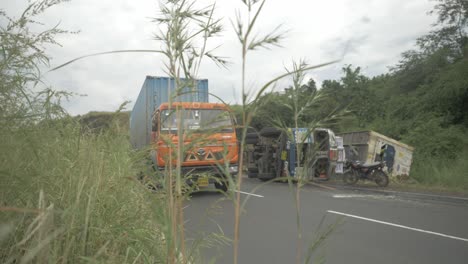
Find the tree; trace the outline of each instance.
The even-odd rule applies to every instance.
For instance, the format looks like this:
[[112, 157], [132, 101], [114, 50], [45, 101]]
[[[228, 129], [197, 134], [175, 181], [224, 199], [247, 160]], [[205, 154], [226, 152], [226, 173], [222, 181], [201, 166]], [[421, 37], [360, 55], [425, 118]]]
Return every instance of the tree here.
[[288, 94], [288, 91], [282, 94], [277, 92], [272, 92], [263, 95], [259, 98], [256, 104], [257, 109], [255, 114], [252, 118], [251, 125], [252, 126], [259, 130], [264, 127], [277, 126], [276, 121], [281, 120], [281, 122], [290, 127], [293, 123], [292, 115], [292, 108], [285, 106], [291, 103], [291, 98]]
[[366, 128], [374, 118], [378, 112], [383, 110], [378, 105], [378, 100], [373, 91], [369, 87], [369, 79], [361, 73], [361, 68], [357, 67], [353, 69], [352, 65], [347, 65], [343, 70], [344, 76], [340, 79], [343, 87], [343, 94], [344, 96], [342, 104], [347, 105], [349, 110], [356, 116], [359, 128]]
[[464, 0], [437, 0], [438, 3], [431, 12], [431, 14], [437, 13], [437, 22], [435, 26], [440, 28], [433, 31], [429, 34], [423, 37], [418, 41], [418, 45], [424, 50], [428, 52], [433, 52], [438, 49], [447, 48], [452, 51], [455, 58], [466, 57], [467, 53], [466, 46], [468, 42], [468, 1]]
[[430, 13], [431, 14], [437, 14], [437, 21], [433, 24], [434, 29], [428, 34], [418, 38], [416, 43], [419, 49], [420, 50], [407, 52], [403, 57], [404, 61], [413, 61], [417, 58], [420, 60], [432, 55], [444, 49], [445, 58], [449, 61], [452, 62], [468, 56], [467, 50], [468, 38], [468, 1], [464, 0], [436, 0], [438, 3]]
[[14, 125], [27, 119], [31, 122], [32, 120], [36, 121], [45, 116], [51, 116], [50, 110], [56, 110], [63, 113], [63, 110], [55, 104], [55, 109], [52, 106], [53, 97], [57, 98], [67, 93], [53, 91], [47, 88], [39, 92], [34, 87], [41, 83], [41, 74], [40, 67], [44, 66], [48, 66], [49, 58], [46, 54], [45, 50], [48, 45], [59, 45], [54, 39], [59, 34], [69, 33], [68, 31], [62, 30], [56, 27], [39, 32], [33, 31], [40, 23], [35, 21], [36, 17], [43, 13], [48, 8], [61, 2], [61, 0], [56, 0], [52, 1], [42, 1], [32, 2], [19, 18], [9, 17], [4, 11], [0, 9], [0, 21], [5, 21], [5, 26], [0, 26], [0, 126], [4, 127]]
[[302, 85], [300, 90], [302, 90], [299, 92], [306, 94], [312, 94], [316, 92], [317, 90], [316, 83], [314, 79], [312, 78], [310, 78], [307, 83]]

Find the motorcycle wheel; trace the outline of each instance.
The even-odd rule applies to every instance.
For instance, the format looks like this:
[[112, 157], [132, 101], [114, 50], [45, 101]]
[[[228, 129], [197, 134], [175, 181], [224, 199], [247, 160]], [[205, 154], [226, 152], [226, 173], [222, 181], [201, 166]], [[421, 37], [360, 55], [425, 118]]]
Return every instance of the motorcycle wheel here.
[[376, 184], [380, 187], [384, 187], [388, 186], [389, 182], [389, 178], [387, 174], [385, 172], [381, 171], [376, 171], [375, 174], [375, 180]]
[[355, 172], [351, 171], [347, 171], [343, 176], [344, 183], [347, 185], [352, 185], [356, 184], [359, 179], [358, 175]]

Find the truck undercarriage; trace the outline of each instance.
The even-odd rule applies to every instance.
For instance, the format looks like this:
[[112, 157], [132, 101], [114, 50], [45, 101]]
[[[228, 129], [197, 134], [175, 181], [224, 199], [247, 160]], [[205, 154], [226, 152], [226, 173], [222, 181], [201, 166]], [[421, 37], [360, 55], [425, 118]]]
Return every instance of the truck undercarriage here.
[[246, 141], [247, 145], [245, 154], [247, 162], [248, 177], [253, 178], [257, 178], [263, 181], [290, 176], [294, 179], [301, 177], [305, 180], [314, 180], [318, 179], [325, 180], [329, 179], [333, 173], [333, 169], [336, 161], [336, 146], [334, 143], [334, 135], [332, 131], [327, 129], [316, 129], [312, 131], [304, 128], [282, 130], [275, 128], [267, 127], [257, 133], [253, 131], [247, 134]]

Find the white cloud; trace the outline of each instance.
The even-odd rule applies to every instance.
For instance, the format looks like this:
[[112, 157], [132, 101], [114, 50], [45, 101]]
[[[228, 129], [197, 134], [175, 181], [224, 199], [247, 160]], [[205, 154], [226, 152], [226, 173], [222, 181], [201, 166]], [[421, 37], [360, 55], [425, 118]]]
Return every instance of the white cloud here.
[[[397, 63], [400, 53], [413, 47], [416, 38], [428, 32], [434, 19], [426, 14], [434, 4], [427, 0], [353, 0], [305, 1], [298, 0], [280, 1], [269, 0], [265, 7], [259, 21], [257, 32], [267, 32], [281, 23], [288, 31], [287, 38], [282, 42], [283, 47], [252, 53], [248, 58], [247, 75], [249, 88], [255, 89], [271, 78], [284, 72], [284, 66], [290, 66], [292, 60], [305, 59], [312, 64], [316, 64], [339, 58], [347, 51], [343, 59], [340, 63], [309, 73], [319, 83], [325, 79], [338, 78], [341, 74], [341, 68], [345, 63], [363, 67], [364, 74], [375, 75], [385, 72], [387, 67]], [[161, 46], [151, 38], [157, 30], [157, 25], [149, 21], [158, 14], [159, 6], [158, 1], [150, 0], [129, 1], [125, 0], [74, 0], [52, 8], [41, 18], [49, 27], [60, 21], [60, 27], [70, 30], [80, 30], [80, 34], [63, 36], [57, 39], [64, 48], [54, 47], [49, 50], [53, 58], [50, 64], [54, 66], [84, 54], [119, 49], [157, 49]], [[84, 97], [75, 97], [65, 106], [73, 114], [82, 114], [92, 110], [107, 111], [115, 110], [124, 100], [135, 100], [146, 75], [165, 75], [163, 69], [163, 59], [160, 55], [144, 53], [106, 55], [82, 60], [46, 75], [48, 82], [56, 88], [88, 95]], [[218, 51], [218, 55], [230, 57], [232, 63], [228, 69], [222, 69], [207, 61], [203, 65], [199, 77], [209, 79], [210, 91], [229, 102], [238, 102], [240, 98], [240, 46], [228, 20], [233, 18], [242, 1], [222, 0], [217, 2], [218, 17], [222, 17], [227, 30], [222, 38], [212, 45], [223, 44]], [[26, 1], [11, 1], [3, 6], [11, 14], [18, 16]], [[204, 0], [196, 2], [206, 4], [212, 1]], [[278, 87], [288, 85], [287, 81], [283, 81]]]

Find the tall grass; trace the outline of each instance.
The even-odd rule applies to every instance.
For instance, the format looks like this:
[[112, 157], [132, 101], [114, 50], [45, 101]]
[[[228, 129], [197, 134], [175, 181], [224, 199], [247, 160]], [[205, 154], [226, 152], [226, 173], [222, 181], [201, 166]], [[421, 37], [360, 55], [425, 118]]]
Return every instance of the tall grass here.
[[410, 176], [422, 185], [435, 187], [439, 187], [457, 191], [468, 192], [468, 163], [466, 162], [468, 159], [468, 152], [464, 151], [457, 155], [455, 159], [441, 158], [425, 158], [418, 160], [416, 160], [411, 169]]
[[[197, 6], [194, 0], [181, 0], [169, 1], [160, 1], [160, 12], [154, 20], [157, 24], [158, 31], [155, 35], [155, 39], [160, 43], [165, 60], [165, 72], [175, 80], [175, 96], [181, 93], [184, 88], [189, 87], [191, 91], [196, 91], [198, 74], [203, 60], [207, 58], [222, 66], [226, 63], [224, 59], [213, 54], [208, 45], [209, 40], [218, 35], [223, 30], [219, 20], [214, 17], [215, 4], [201, 8]], [[208, 134], [186, 145], [185, 137], [191, 138], [191, 131], [184, 131], [183, 109], [179, 107], [173, 107], [172, 103], [175, 98], [169, 97], [169, 109], [174, 111], [177, 121], [178, 142], [174, 144], [170, 139], [166, 143], [169, 147], [170, 157], [166, 157], [166, 168], [162, 176], [164, 180], [164, 186], [167, 191], [165, 196], [166, 214], [163, 220], [167, 225], [166, 236], [168, 240], [167, 255], [167, 263], [187, 262], [193, 254], [186, 251], [185, 236], [183, 204], [191, 193], [182, 191], [188, 187], [185, 180], [189, 175], [182, 174], [182, 164], [185, 160], [185, 155], [203, 141], [207, 140]]]
[[137, 169], [135, 159], [131, 156], [126, 134], [109, 131], [98, 134], [85, 134], [75, 120], [67, 119], [41, 124], [34, 124], [7, 131], [1, 130], [0, 166], [2, 170], [1, 201], [0, 211], [2, 230], [0, 257], [2, 263], [27, 263], [31, 262], [50, 263], [80, 262], [84, 261], [114, 263], [150, 263], [161, 262], [165, 259], [164, 240], [162, 233], [163, 226], [157, 221], [162, 213], [162, 201], [133, 179]]
[[[158, 219], [164, 219], [163, 201], [133, 179], [140, 166], [140, 153], [132, 153], [129, 148], [127, 132], [116, 123], [96, 134], [82, 127], [77, 120], [68, 116], [59, 103], [71, 93], [58, 91], [43, 86], [41, 69], [48, 66], [47, 46], [57, 44], [54, 37], [68, 32], [57, 27], [42, 30], [43, 24], [36, 22], [38, 17], [52, 6], [59, 4], [62, 0], [32, 0], [19, 18], [10, 17], [0, 9], [0, 17], [6, 24], [0, 28], [0, 133], [0, 263], [65, 263], [69, 262], [146, 263], [164, 262], [165, 256], [165, 238], [162, 234], [166, 223]], [[111, 119], [117, 121], [116, 115]]]
[[[239, 166], [241, 169], [243, 165], [243, 156], [245, 145], [245, 138], [249, 124], [258, 107], [257, 103], [264, 92], [279, 80], [291, 76], [293, 77], [295, 96], [292, 103], [286, 106], [292, 108], [294, 113], [294, 122], [296, 129], [298, 126], [298, 119], [305, 110], [305, 106], [300, 110], [298, 103], [298, 95], [297, 91], [304, 77], [305, 72], [313, 69], [322, 67], [337, 62], [335, 61], [317, 65], [309, 65], [303, 62], [293, 64], [293, 69], [268, 81], [255, 92], [246, 87], [246, 73], [248, 57], [250, 53], [263, 48], [269, 48], [273, 46], [280, 46], [281, 41], [285, 38], [286, 31], [282, 30], [281, 25], [269, 32], [255, 32], [257, 27], [258, 21], [267, 0], [242, 0], [243, 6], [243, 10], [238, 12], [235, 22], [232, 23], [241, 46], [241, 57], [242, 61], [241, 70], [241, 78], [242, 100], [241, 109], [242, 123], [243, 127], [240, 140], [241, 144]], [[294, 199], [294, 205], [296, 209], [296, 217], [297, 239], [298, 245], [296, 249], [296, 263], [301, 263], [302, 231], [300, 219], [301, 210], [300, 207], [300, 189], [304, 182], [305, 175], [300, 175], [295, 191], [292, 187], [292, 180], [289, 176], [275, 180], [287, 180]], [[235, 219], [233, 247], [234, 255], [233, 262], [237, 264], [238, 262], [240, 234], [240, 225], [241, 211], [245, 206], [248, 196], [241, 204], [240, 192], [237, 193], [235, 199]], [[239, 192], [242, 186], [242, 176], [237, 178], [237, 184], [236, 188]], [[285, 130], [284, 122], [278, 119], [277, 126], [279, 128]], [[321, 97], [315, 94], [310, 96], [312, 103]]]

